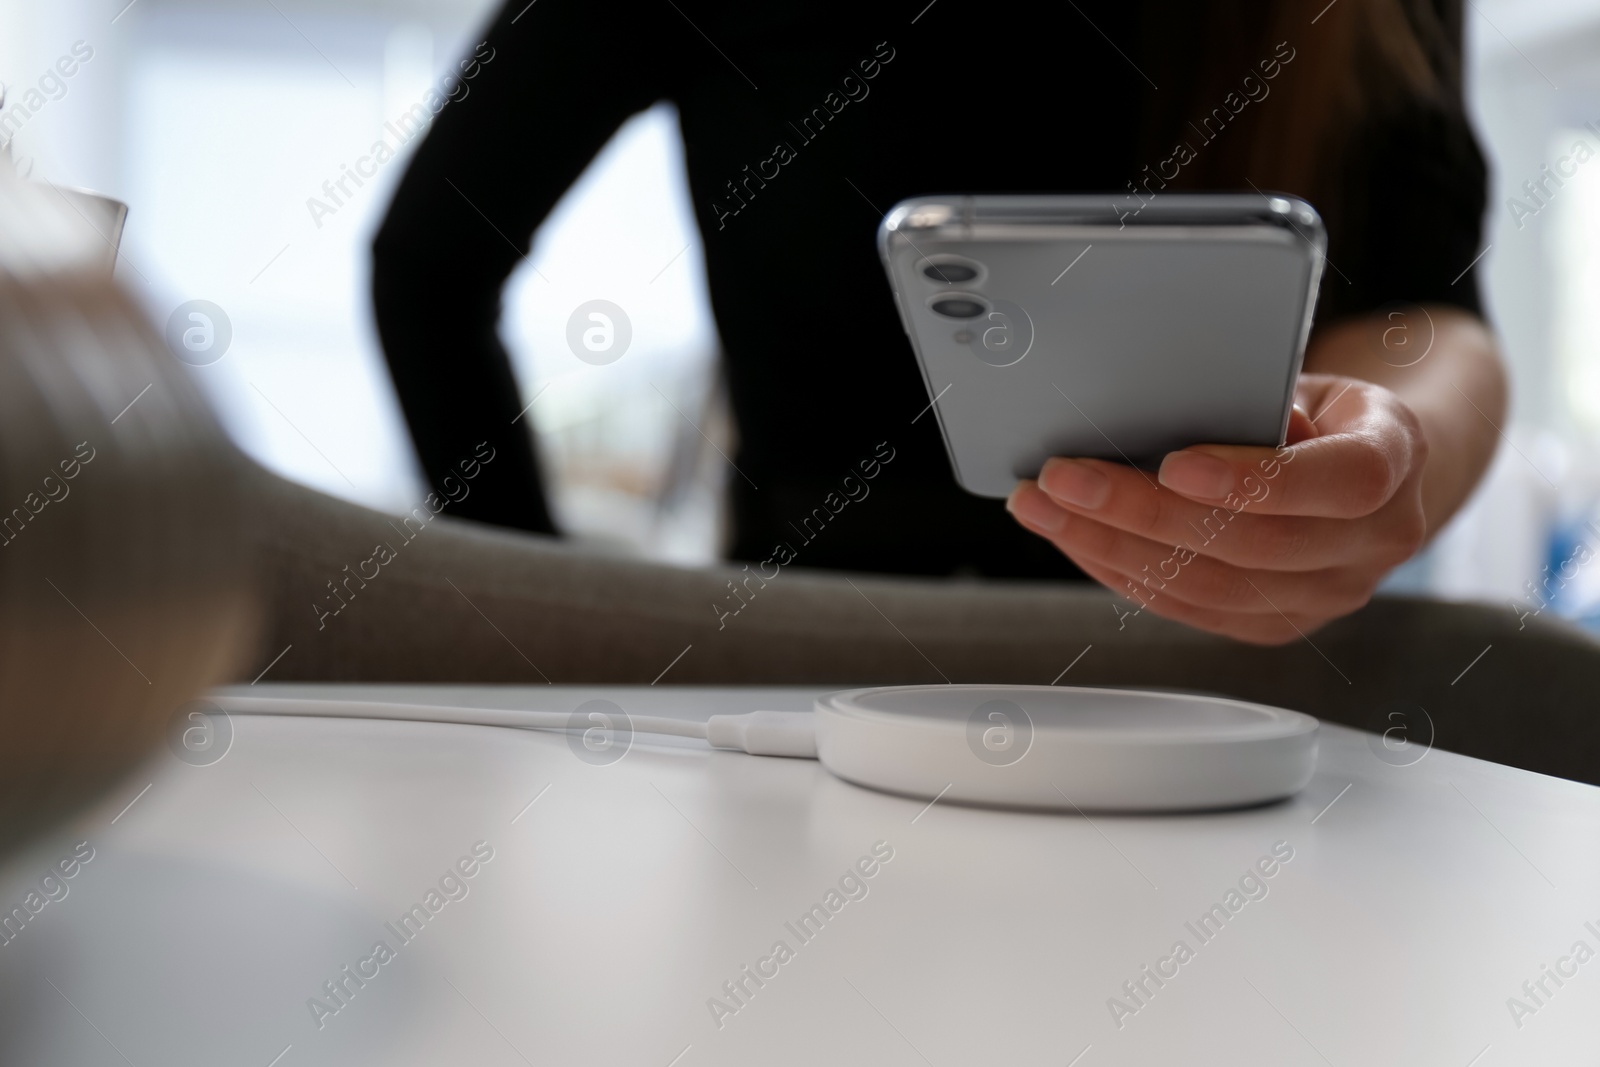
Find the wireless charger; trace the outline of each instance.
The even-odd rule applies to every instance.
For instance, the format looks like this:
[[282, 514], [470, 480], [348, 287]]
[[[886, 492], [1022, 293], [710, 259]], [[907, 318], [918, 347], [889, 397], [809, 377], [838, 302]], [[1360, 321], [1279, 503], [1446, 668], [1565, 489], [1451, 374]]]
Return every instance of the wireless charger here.
[[573, 732], [614, 731], [619, 718], [626, 732], [703, 738], [714, 747], [763, 756], [815, 758], [841, 779], [886, 792], [961, 803], [1046, 810], [1170, 811], [1215, 809], [1262, 803], [1292, 795], [1306, 785], [1315, 769], [1318, 722], [1298, 712], [1221, 698], [1168, 692], [1043, 686], [921, 685], [850, 690], [817, 698], [815, 713], [767, 710], [711, 715], [707, 721], [626, 713], [607, 701], [591, 701], [572, 711], [493, 709], [363, 701], [217, 695], [215, 713], [410, 720]]
[[850, 782], [891, 793], [979, 805], [1055, 810], [1168, 811], [1237, 807], [1282, 799], [1308, 784], [1316, 764], [1318, 720], [1302, 713], [1222, 698], [1166, 692], [1044, 686], [919, 685], [851, 690], [816, 700], [817, 756], [830, 772]]

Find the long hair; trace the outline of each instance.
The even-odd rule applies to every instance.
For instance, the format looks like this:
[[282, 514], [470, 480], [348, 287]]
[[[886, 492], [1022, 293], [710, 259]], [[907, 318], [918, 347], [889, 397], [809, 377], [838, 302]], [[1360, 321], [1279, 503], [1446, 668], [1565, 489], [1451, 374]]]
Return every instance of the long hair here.
[[181, 705], [206, 687], [231, 678], [250, 649], [255, 612], [239, 483], [243, 464], [198, 391], [127, 293], [112, 281], [105, 240], [57, 190], [16, 178], [8, 161], [0, 157], [0, 855], [102, 796], [147, 757], [163, 737], [187, 736]]
[[1213, 0], [1202, 4], [1158, 3], [1146, 7], [1144, 51], [1159, 89], [1147, 91], [1142, 142], [1148, 158], [1166, 158], [1175, 143], [1186, 139], [1195, 156], [1170, 183], [1174, 188], [1277, 190], [1302, 196], [1319, 209], [1330, 231], [1330, 259], [1335, 261], [1362, 213], [1361, 191], [1352, 176], [1373, 131], [1407, 115], [1430, 113], [1461, 117], [1461, 0]]

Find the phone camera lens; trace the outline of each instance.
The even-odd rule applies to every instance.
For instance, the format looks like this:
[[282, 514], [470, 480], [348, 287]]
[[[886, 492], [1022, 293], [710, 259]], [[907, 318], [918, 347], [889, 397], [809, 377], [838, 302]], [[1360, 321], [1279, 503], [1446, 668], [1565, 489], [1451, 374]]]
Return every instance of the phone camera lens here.
[[931, 280], [946, 284], [956, 284], [970, 281], [977, 277], [979, 271], [970, 264], [956, 262], [928, 263], [923, 269], [923, 274]]
[[936, 299], [929, 305], [934, 312], [945, 317], [957, 319], [972, 319], [981, 316], [985, 311], [985, 304], [970, 296], [953, 295]]

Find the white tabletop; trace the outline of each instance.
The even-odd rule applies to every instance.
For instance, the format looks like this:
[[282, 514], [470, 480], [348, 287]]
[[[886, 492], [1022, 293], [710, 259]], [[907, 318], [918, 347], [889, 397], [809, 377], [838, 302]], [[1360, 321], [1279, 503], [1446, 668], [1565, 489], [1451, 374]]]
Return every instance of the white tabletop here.
[[[1256, 810], [1183, 817], [1042, 815], [959, 808], [882, 795], [833, 779], [818, 763], [712, 751], [699, 742], [642, 740], [609, 766], [580, 761], [564, 734], [426, 723], [234, 716], [232, 745], [216, 763], [190, 766], [164, 750], [115, 797], [42, 843], [0, 877], [0, 907], [35, 908], [0, 950], [0, 1063], [11, 1065], [591, 1064], [690, 1067], [718, 1064], [1043, 1064], [1501, 1065], [1592, 1062], [1600, 1043], [1600, 960], [1572, 956], [1577, 942], [1600, 952], [1600, 790], [1435, 751], [1408, 767], [1380, 761], [1365, 734], [1325, 725], [1318, 774], [1299, 798]], [[702, 718], [716, 711], [809, 707], [814, 690], [260, 686], [251, 695], [333, 696], [568, 711], [597, 696], [634, 712]], [[1237, 909], [1204, 941], [1193, 929], [1214, 904]], [[1279, 860], [1244, 885], [1256, 899], [1226, 895], [1276, 845]], [[815, 904], [829, 917], [807, 940], [794, 927]], [[397, 922], [416, 903], [429, 917], [402, 941]], [[47, 867], [65, 859], [73, 876], [39, 884]], [[723, 986], [738, 980], [750, 994], [736, 1001]], [[344, 980], [343, 1004], [323, 987]]]

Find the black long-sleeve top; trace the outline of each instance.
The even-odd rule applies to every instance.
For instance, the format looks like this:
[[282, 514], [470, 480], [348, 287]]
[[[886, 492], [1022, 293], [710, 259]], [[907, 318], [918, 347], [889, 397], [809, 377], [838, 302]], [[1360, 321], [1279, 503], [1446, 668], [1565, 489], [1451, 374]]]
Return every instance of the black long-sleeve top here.
[[[739, 445], [732, 480], [733, 558], [763, 561], [784, 541], [802, 565], [908, 573], [1079, 577], [1069, 560], [1012, 521], [998, 501], [969, 496], [954, 483], [934, 418], [917, 419], [929, 401], [877, 259], [874, 233], [885, 209], [906, 196], [936, 192], [1119, 192], [1159, 159], [1140, 140], [1148, 94], [1183, 91], [1145, 58], [1150, 19], [1180, 16], [1131, 1], [1054, 4], [949, 0], [872, 3], [544, 0], [512, 0], [492, 24], [467, 96], [444, 107], [409, 166], [374, 245], [374, 295], [380, 338], [425, 470], [434, 486], [485, 439], [498, 451], [455, 514], [527, 529], [552, 529], [509, 360], [496, 334], [501, 290], [547, 213], [625, 119], [665, 98], [677, 106]], [[1459, 112], [1434, 110], [1363, 131], [1348, 156], [1346, 229], [1335, 232], [1319, 318], [1372, 310], [1391, 303], [1447, 302], [1478, 311], [1474, 261], [1485, 202], [1485, 166]], [[795, 527], [886, 441], [894, 457], [873, 482], [871, 502], [841, 509], [825, 533], [801, 543]], [[1291, 52], [1316, 46], [1310, 22]]]

